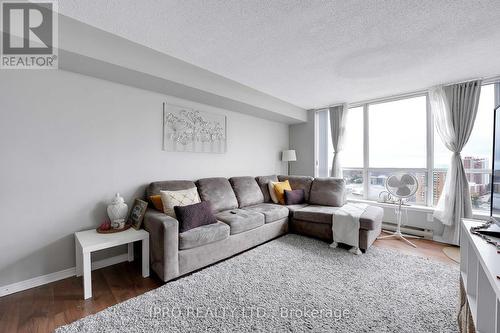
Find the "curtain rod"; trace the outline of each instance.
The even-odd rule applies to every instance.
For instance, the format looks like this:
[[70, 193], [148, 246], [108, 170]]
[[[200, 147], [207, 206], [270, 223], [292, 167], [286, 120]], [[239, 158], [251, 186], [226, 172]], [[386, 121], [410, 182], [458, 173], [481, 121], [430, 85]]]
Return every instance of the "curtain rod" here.
[[[384, 97], [361, 101], [359, 102], [347, 103], [349, 107], [357, 107], [366, 104], [375, 103], [384, 101], [388, 100], [401, 99], [407, 97], [421, 95], [428, 93], [428, 89], [424, 89], [426, 90], [422, 90], [410, 92], [394, 95]], [[496, 75], [494, 76], [463, 80], [450, 83], [446, 83], [441, 85], [448, 86], [454, 84], [462, 83], [477, 80], [482, 80], [483, 84], [489, 84], [494, 83], [500, 81], [500, 75]], [[323, 107], [310, 109], [307, 111], [318, 111], [328, 109], [328, 108], [338, 106], [345, 103], [336, 103], [329, 105]]]

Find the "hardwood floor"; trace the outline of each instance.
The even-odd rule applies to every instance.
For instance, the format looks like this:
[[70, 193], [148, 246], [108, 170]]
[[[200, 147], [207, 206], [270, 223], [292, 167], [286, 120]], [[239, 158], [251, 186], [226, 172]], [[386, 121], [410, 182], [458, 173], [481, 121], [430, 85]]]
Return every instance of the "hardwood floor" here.
[[157, 277], [142, 278], [141, 269], [136, 263], [130, 263], [126, 262], [94, 271], [92, 273], [93, 299], [83, 300], [82, 278], [73, 277], [21, 292], [0, 298], [0, 332], [4, 333], [25, 332], [51, 332], [56, 328], [102, 310], [110, 306], [134, 297], [161, 286], [163, 284]]
[[[413, 255], [424, 257], [437, 261], [453, 265], [460, 265], [448, 257], [443, 253], [442, 249], [450, 245], [437, 242], [431, 240], [421, 239], [410, 239], [418, 248], [414, 248], [408, 245], [404, 242], [400, 240], [394, 239], [384, 239], [382, 240], [375, 240], [374, 246], [385, 248], [390, 248], [395, 249], [403, 253]], [[389, 235], [382, 232], [382, 236]]]
[[[156, 288], [164, 284], [156, 277], [142, 278], [138, 262], [132, 263], [127, 262], [97, 270], [92, 272], [93, 299], [83, 300], [82, 278], [73, 277], [35, 288], [0, 298], [0, 333], [29, 332], [51, 332], [56, 328], [102, 310], [108, 307]], [[457, 265], [454, 261], [445, 256], [441, 249], [447, 245], [427, 240], [415, 240], [415, 244], [419, 247], [415, 249], [397, 240], [377, 240], [374, 245], [378, 247], [391, 248], [408, 254], [426, 257], [438, 261], [450, 264]]]

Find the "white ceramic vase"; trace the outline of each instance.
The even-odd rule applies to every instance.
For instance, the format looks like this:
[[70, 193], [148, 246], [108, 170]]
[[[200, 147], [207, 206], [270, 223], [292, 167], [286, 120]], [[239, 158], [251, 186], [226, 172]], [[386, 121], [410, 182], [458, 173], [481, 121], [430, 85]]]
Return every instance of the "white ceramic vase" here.
[[107, 212], [110, 220], [112, 224], [116, 221], [120, 221], [125, 219], [127, 215], [128, 211], [128, 207], [124, 200], [119, 194], [117, 192], [115, 196], [109, 205], [107, 207]]

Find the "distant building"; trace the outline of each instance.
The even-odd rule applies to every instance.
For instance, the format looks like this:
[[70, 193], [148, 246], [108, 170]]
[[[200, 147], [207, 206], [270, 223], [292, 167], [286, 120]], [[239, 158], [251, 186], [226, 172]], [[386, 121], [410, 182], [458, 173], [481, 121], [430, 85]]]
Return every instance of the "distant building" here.
[[426, 187], [427, 189], [426, 182], [426, 177], [425, 173], [415, 174], [418, 182], [418, 187], [415, 196], [415, 203], [425, 205], [426, 203]]
[[433, 201], [434, 205], [436, 205], [440, 197], [444, 187], [445, 179], [446, 175], [446, 171], [438, 171], [433, 173]]
[[372, 185], [376, 185], [385, 186], [385, 182], [388, 177], [385, 175], [376, 175], [378, 176], [372, 175], [370, 178], [370, 184]]
[[[470, 172], [466, 174], [468, 180], [470, 184], [475, 184], [474, 189], [471, 188], [471, 193], [473, 192], [479, 195], [483, 195], [488, 189], [488, 184], [490, 183], [489, 174]], [[468, 156], [463, 158], [464, 169], [467, 171], [482, 170], [488, 170], [490, 166], [488, 158], [481, 158]]]

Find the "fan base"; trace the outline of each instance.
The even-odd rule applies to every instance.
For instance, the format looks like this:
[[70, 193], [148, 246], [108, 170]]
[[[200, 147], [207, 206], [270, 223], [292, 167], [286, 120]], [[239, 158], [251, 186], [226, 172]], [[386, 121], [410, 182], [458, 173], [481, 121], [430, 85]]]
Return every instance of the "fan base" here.
[[414, 243], [410, 242], [407, 238], [414, 239], [418, 239], [421, 237], [410, 235], [405, 235], [403, 234], [399, 231], [392, 232], [388, 231], [385, 232], [390, 233], [390, 235], [382, 236], [377, 238], [377, 240], [392, 238], [396, 238], [397, 239], [402, 240], [415, 248], [417, 248], [417, 247]]

